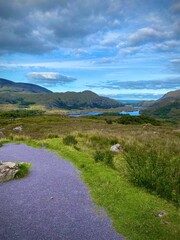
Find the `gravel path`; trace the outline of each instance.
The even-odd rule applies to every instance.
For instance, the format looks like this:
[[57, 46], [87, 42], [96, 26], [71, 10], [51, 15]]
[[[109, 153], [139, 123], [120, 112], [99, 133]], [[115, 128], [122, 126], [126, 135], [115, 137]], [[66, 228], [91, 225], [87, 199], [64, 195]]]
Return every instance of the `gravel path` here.
[[48, 151], [43, 149], [38, 149], [27, 146], [23, 144], [7, 144], [0, 148], [0, 161], [17, 161], [32, 162], [32, 167], [30, 173], [27, 177], [19, 180], [15, 180], [4, 183], [0, 183], [0, 239], [3, 240], [86, 240], [123, 240], [115, 231], [112, 227], [111, 222], [104, 211], [97, 213], [97, 208], [91, 200], [89, 194], [88, 190], [81, 180], [77, 171], [70, 162], [63, 160], [54, 153]]

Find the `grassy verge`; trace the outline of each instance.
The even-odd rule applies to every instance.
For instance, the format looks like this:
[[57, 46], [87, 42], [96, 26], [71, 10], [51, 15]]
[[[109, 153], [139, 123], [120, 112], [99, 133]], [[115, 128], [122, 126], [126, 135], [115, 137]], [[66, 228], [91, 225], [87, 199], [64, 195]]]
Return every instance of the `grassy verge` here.
[[[179, 239], [180, 232], [179, 231], [179, 223], [180, 221], [178, 209], [170, 203], [149, 193], [142, 189], [135, 186], [128, 182], [126, 178], [119, 174], [119, 172], [100, 162], [95, 162], [89, 153], [81, 152], [80, 150], [76, 150], [73, 146], [64, 145], [62, 139], [57, 138], [55, 139], [49, 139], [44, 141], [43, 144], [46, 144], [48, 149], [58, 152], [60, 156], [71, 161], [77, 168], [81, 170], [81, 177], [90, 189], [91, 196], [97, 205], [105, 209], [107, 213], [111, 218], [114, 226], [119, 233], [128, 239], [137, 240], [156, 240], [154, 239], [163, 240]], [[29, 144], [36, 146], [42, 147], [42, 142], [34, 141]], [[163, 213], [161, 218], [158, 214]]]
[[29, 171], [31, 167], [31, 164], [29, 163], [24, 162], [20, 162], [20, 164], [18, 161], [19, 169], [20, 170], [16, 173], [15, 178], [16, 179], [22, 178], [28, 175]]

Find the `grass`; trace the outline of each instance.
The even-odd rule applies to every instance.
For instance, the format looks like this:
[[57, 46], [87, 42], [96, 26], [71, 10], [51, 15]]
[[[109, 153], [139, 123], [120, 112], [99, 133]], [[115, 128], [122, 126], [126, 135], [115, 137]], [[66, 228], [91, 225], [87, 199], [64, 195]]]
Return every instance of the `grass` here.
[[[161, 240], [179, 239], [179, 220], [178, 209], [172, 204], [156, 196], [149, 193], [145, 190], [135, 186], [128, 182], [126, 178], [120, 175], [119, 172], [100, 162], [96, 163], [89, 153], [78, 151], [71, 146], [64, 145], [62, 139], [55, 138], [57, 139], [47, 139], [45, 142], [50, 150], [58, 152], [60, 156], [71, 161], [77, 168], [81, 170], [81, 176], [83, 180], [87, 185], [89, 187], [91, 196], [95, 202], [100, 208], [104, 208], [113, 221], [113, 224], [117, 231], [128, 239], [137, 240], [141, 239], [146, 240], [152, 240], [156, 239]], [[42, 145], [41, 141], [30, 142], [36, 147]], [[162, 211], [166, 213], [163, 217], [159, 217], [158, 213]]]
[[[104, 117], [94, 118], [73, 118], [54, 114], [13, 119], [1, 119], [0, 124], [0, 129], [6, 138], [1, 140], [22, 141], [39, 147], [43, 146], [59, 153], [63, 158], [71, 161], [82, 172], [81, 176], [83, 180], [89, 188], [92, 198], [100, 207], [104, 208], [113, 221], [113, 224], [119, 233], [131, 240], [141, 239], [164, 240], [179, 239], [179, 210], [177, 206], [178, 198], [178, 171], [180, 155], [180, 133], [177, 125], [174, 127], [163, 123], [159, 126], [154, 126], [148, 123], [141, 125], [132, 124], [128, 125], [120, 124], [115, 121], [116, 115], [110, 125]], [[122, 148], [119, 154], [110, 155], [109, 151], [111, 146], [119, 142]], [[166, 185], [171, 191], [171, 197], [163, 196]], [[13, 128], [21, 125], [24, 129], [20, 132], [13, 132]], [[134, 165], [139, 175], [135, 180], [133, 174]], [[162, 217], [157, 216], [160, 211], [167, 213]], [[176, 184], [175, 192], [171, 183], [175, 180]], [[150, 185], [154, 181], [155, 189]], [[157, 191], [161, 187], [162, 194]]]
[[17, 163], [19, 167], [19, 171], [16, 173], [15, 178], [16, 179], [22, 178], [28, 175], [29, 171], [31, 167], [31, 164], [26, 162], [17, 162]]

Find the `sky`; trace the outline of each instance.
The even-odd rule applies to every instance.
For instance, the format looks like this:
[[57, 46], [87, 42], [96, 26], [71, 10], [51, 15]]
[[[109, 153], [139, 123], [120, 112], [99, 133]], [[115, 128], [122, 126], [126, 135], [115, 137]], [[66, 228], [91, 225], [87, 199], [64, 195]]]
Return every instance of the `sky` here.
[[166, 93], [180, 88], [180, 1], [173, 0], [55, 0], [0, 0], [0, 77], [17, 82], [24, 82], [36, 84], [47, 88], [55, 92], [76, 91], [90, 90], [95, 92], [100, 95], [108, 96], [117, 99], [133, 99], [144, 100], [157, 99]]

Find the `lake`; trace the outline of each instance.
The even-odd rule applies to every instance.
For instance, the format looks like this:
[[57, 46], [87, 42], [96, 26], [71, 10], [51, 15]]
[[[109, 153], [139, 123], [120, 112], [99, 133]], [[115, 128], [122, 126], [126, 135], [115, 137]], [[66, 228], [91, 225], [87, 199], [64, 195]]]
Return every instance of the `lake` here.
[[95, 116], [103, 114], [103, 112], [86, 112], [88, 113], [76, 114], [70, 114], [69, 116], [75, 117], [79, 117], [90, 116]]
[[[103, 114], [103, 112], [86, 112], [88, 113], [76, 114], [71, 114], [68, 116], [77, 117], [92, 116], [97, 116]], [[124, 115], [127, 114], [131, 116], [140, 116], [139, 110], [135, 110], [137, 111], [127, 111], [129, 112], [125, 111], [120, 112], [118, 113]]]
[[135, 110], [137, 111], [131, 111], [127, 112], [125, 111], [119, 112], [120, 114], [125, 115], [127, 114], [131, 116], [140, 116], [140, 114], [139, 110]]

